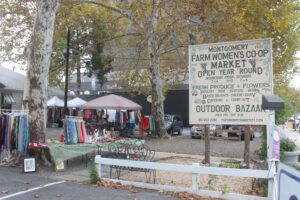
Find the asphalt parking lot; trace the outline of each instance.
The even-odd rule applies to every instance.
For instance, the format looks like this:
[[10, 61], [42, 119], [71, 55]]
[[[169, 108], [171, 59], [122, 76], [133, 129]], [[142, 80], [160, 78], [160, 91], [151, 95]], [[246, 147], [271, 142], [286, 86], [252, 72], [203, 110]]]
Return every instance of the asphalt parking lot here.
[[121, 189], [114, 189], [110, 187], [98, 187], [91, 185], [87, 184], [87, 185], [51, 179], [39, 176], [36, 174], [25, 174], [21, 172], [23, 170], [19, 167], [12, 168], [4, 167], [0, 167], [0, 200], [26, 200], [30, 199], [49, 200], [72, 200], [76, 199], [93, 200], [97, 199], [118, 200], [122, 200], [126, 199], [133, 200], [155, 200], [160, 199], [165, 200], [178, 199], [173, 197], [165, 195], [156, 191], [148, 190], [143, 190], [139, 189], [138, 192], [131, 192], [127, 190]]

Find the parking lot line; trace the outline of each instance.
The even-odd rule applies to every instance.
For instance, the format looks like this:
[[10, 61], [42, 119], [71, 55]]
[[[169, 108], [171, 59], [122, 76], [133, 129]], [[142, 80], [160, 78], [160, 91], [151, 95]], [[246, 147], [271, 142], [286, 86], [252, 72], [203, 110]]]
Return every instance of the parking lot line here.
[[0, 200], [8, 199], [9, 198], [23, 194], [37, 190], [41, 189], [55, 185], [60, 184], [66, 182], [64, 181], [57, 181], [59, 182], [55, 182], [47, 184], [37, 187], [29, 189], [25, 191], [22, 191], [18, 192], [8, 195], [1, 197], [0, 196]]

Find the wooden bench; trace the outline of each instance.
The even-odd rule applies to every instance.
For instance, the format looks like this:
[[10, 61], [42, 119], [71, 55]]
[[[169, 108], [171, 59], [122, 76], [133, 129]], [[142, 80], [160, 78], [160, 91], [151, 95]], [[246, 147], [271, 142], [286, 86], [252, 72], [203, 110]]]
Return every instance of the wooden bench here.
[[[111, 143], [108, 147], [108, 152], [103, 156], [118, 159], [127, 159], [135, 161], [154, 161], [155, 151], [150, 149], [147, 145], [143, 144], [135, 144], [115, 143]], [[157, 171], [143, 168], [130, 167], [111, 165], [110, 168], [110, 179], [112, 176], [112, 171], [115, 170], [117, 175], [118, 180], [119, 179], [121, 174], [121, 171], [125, 170], [129, 171], [133, 171], [144, 172], [146, 177], [146, 182], [150, 183], [151, 181], [151, 177], [153, 177], [153, 182], [155, 183], [156, 176], [156, 172]]]

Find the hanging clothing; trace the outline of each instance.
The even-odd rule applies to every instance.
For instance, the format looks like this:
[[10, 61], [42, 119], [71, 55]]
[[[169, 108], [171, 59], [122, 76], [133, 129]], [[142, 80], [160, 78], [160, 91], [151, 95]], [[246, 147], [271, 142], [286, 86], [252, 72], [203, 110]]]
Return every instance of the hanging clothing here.
[[86, 119], [90, 119], [90, 110], [85, 110], [84, 113], [84, 118]]
[[0, 148], [4, 148], [9, 151], [15, 150], [15, 149], [19, 152], [27, 153], [28, 148], [29, 136], [29, 118], [27, 113], [23, 114], [24, 113], [14, 112], [10, 113], [1, 113], [0, 116]]
[[150, 123], [149, 118], [145, 117], [144, 116], [141, 120], [140, 127], [142, 131], [146, 131], [149, 130], [150, 126]]
[[85, 127], [83, 119], [76, 118], [72, 117], [68, 117], [64, 119], [64, 140], [65, 144], [72, 144], [83, 143], [87, 142], [87, 136]]

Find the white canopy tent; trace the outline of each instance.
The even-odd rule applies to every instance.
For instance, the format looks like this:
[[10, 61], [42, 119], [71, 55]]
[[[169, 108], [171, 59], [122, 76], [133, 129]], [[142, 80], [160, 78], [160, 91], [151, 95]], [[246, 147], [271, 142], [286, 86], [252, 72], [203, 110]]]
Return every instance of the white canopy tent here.
[[70, 108], [81, 108], [82, 105], [88, 102], [78, 97], [77, 97], [73, 99], [68, 101], [67, 104], [69, 109]]
[[[60, 109], [64, 107], [64, 101], [62, 100], [56, 96], [53, 97], [47, 101], [47, 108], [48, 106], [47, 112], [48, 120], [46, 120], [50, 123], [50, 127], [55, 127], [56, 125], [56, 121], [61, 118], [61, 115], [62, 109]], [[59, 113], [58, 116], [54, 114], [58, 112]], [[49, 112], [49, 117], [48, 115]]]
[[56, 96], [53, 97], [49, 100], [47, 102], [47, 107], [64, 107], [64, 101], [60, 99]]

